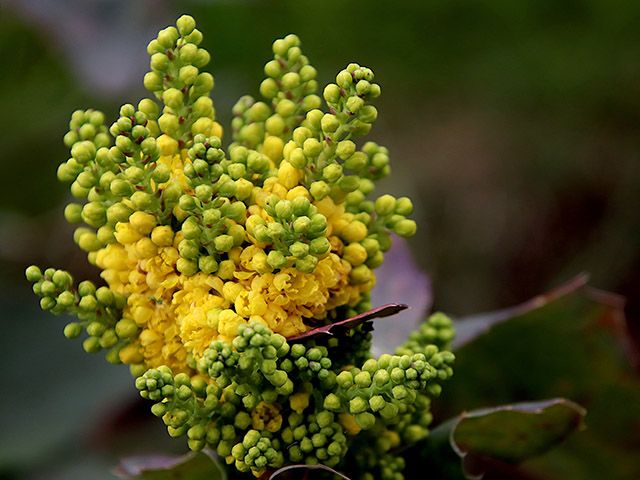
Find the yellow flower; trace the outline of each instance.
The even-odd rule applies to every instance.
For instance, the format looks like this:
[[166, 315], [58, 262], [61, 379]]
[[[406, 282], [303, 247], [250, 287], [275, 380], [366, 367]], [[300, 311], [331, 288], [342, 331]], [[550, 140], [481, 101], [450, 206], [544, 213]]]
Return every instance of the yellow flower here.
[[267, 136], [263, 144], [262, 148], [262, 152], [271, 160], [276, 164], [278, 164], [282, 158], [282, 154], [284, 146], [284, 144], [281, 138], [274, 136]]
[[353, 436], [357, 435], [362, 429], [356, 421], [355, 416], [347, 413], [340, 413], [338, 416], [339, 422], [343, 427], [347, 433]]
[[291, 409], [298, 413], [301, 413], [308, 407], [310, 399], [310, 394], [305, 392], [301, 392], [293, 394], [289, 397], [289, 401]]
[[275, 404], [263, 402], [260, 402], [251, 413], [252, 423], [252, 427], [257, 430], [266, 430], [270, 432], [277, 432], [281, 428], [283, 419], [279, 407]]
[[[149, 213], [137, 211], [130, 216], [129, 221], [116, 223], [114, 235], [116, 241], [95, 253], [95, 262], [102, 270], [102, 277], [114, 291], [128, 298], [122, 317], [132, 319], [139, 328], [139, 334], [120, 353], [121, 360], [127, 364], [151, 367], [167, 365], [177, 372], [192, 372], [186, 360], [200, 358], [214, 339], [230, 341], [237, 335], [238, 327], [252, 320], [259, 321], [286, 338], [309, 330], [306, 319], [324, 320], [332, 310], [342, 306], [355, 306], [361, 301], [362, 295], [373, 287], [375, 276], [365, 264], [367, 253], [359, 242], [368, 234], [366, 226], [329, 197], [314, 202], [306, 187], [300, 185], [302, 172], [281, 158], [286, 148], [278, 137], [267, 137], [262, 150], [274, 163], [279, 163], [277, 175], [266, 179], [261, 189], [242, 179], [252, 193], [246, 201], [248, 219], [239, 224], [248, 234], [241, 246], [236, 246], [219, 262], [217, 272], [209, 274], [201, 272], [188, 276], [177, 270], [177, 262], [184, 262], [177, 249], [185, 236], [179, 231], [175, 233], [170, 225], [158, 225], [158, 219]], [[265, 211], [265, 201], [271, 194], [287, 200], [305, 196], [326, 218], [331, 251], [320, 259], [312, 273], [305, 273], [293, 267], [286, 267], [274, 272], [267, 260], [267, 245], [260, 244], [250, 234], [262, 222], [274, 221]], [[179, 151], [177, 142], [163, 134], [158, 139], [158, 146], [162, 154], [158, 162], [171, 168], [170, 180], [156, 188], [164, 188], [177, 183], [184, 193], [192, 190], [183, 169], [189, 160], [185, 150]], [[211, 123], [203, 121], [197, 128], [216, 128]], [[174, 214], [187, 215], [174, 209]]]

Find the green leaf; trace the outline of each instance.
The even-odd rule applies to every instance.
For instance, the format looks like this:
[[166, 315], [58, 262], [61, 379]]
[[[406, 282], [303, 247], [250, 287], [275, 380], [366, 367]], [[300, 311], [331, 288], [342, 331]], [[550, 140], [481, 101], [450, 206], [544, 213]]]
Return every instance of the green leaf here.
[[640, 439], [634, 426], [640, 417], [640, 381], [632, 366], [637, 353], [626, 334], [623, 298], [582, 285], [571, 293], [556, 298], [540, 308], [531, 309], [492, 327], [490, 334], [480, 336], [462, 346], [456, 354], [455, 374], [444, 389], [441, 400], [434, 405], [435, 417], [446, 418], [455, 415], [462, 410], [474, 409], [489, 404], [506, 404], [534, 398], [565, 397], [577, 401], [589, 411], [589, 428], [580, 435], [573, 436], [563, 446], [524, 464], [519, 468], [529, 474], [547, 479], [579, 478], [584, 479], [615, 479], [640, 478], [640, 464], [635, 460]]
[[453, 342], [453, 348], [457, 349], [474, 340], [480, 336], [490, 331], [493, 327], [511, 319], [521, 316], [533, 311], [541, 308], [561, 298], [571, 294], [582, 288], [587, 284], [589, 277], [587, 273], [581, 273], [568, 281], [553, 289], [545, 293], [536, 296], [520, 304], [500, 310], [479, 314], [461, 318], [455, 320], [456, 337]]
[[450, 436], [451, 447], [463, 459], [469, 455], [487, 457], [511, 463], [517, 463], [546, 452], [561, 442], [582, 425], [586, 411], [578, 405], [565, 399], [554, 399], [546, 401], [523, 403], [467, 412], [460, 415], [452, 429]]
[[213, 453], [206, 451], [198, 453], [193, 453], [181, 456], [155, 455], [124, 458], [114, 472], [120, 478], [135, 480], [226, 480], [226, 474], [224, 469], [219, 463]]
[[[461, 461], [464, 476], [469, 479], [483, 478], [487, 465], [502, 462], [515, 464], [541, 454], [553, 448], [582, 426], [586, 412], [582, 407], [565, 399], [552, 399], [544, 401], [520, 403], [465, 412], [437, 427], [425, 443], [421, 457], [434, 456], [424, 452], [443, 452], [443, 443], [448, 444]], [[440, 463], [456, 461], [453, 455], [438, 455]], [[447, 478], [455, 478], [457, 475], [445, 474]], [[439, 470], [444, 470], [443, 465], [439, 465]]]

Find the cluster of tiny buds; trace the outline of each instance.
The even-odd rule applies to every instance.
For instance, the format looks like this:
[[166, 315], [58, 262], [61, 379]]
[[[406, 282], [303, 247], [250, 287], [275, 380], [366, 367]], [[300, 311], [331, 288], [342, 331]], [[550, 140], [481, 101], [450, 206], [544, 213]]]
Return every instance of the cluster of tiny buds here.
[[[273, 58], [265, 65], [259, 100], [246, 95], [233, 107], [232, 142], [225, 150], [210, 93], [215, 83], [212, 75], [201, 70], [211, 61], [193, 18], [185, 14], [148, 44], [151, 71], [144, 76], [144, 85], [155, 98], [121, 106], [117, 120], [107, 128], [104, 115], [97, 110], [74, 111], [64, 141], [72, 155], [58, 167], [58, 179], [69, 183], [74, 200], [63, 211], [68, 223], [78, 224], [73, 239], [101, 271], [108, 287], [84, 281], [76, 285], [68, 271], [29, 267], [25, 273], [44, 310], [78, 317], [63, 329], [69, 339], [84, 335], [83, 348], [89, 352], [105, 350], [109, 362], [130, 364], [140, 396], [153, 401], [152, 413], [163, 420], [171, 437], [185, 436], [192, 451], [209, 447], [239, 471], [261, 476], [288, 463], [344, 465], [347, 449], [369, 442], [375, 447], [353, 457], [365, 470], [385, 480], [402, 480], [403, 458], [392, 454], [401, 441], [412, 443], [425, 437], [431, 420], [430, 399], [440, 394], [440, 383], [451, 377], [454, 357], [448, 350], [453, 334], [452, 322], [442, 314], [433, 315], [393, 354], [370, 359], [371, 322], [326, 339], [287, 340], [283, 335], [354, 315], [370, 306], [368, 293], [376, 281], [372, 270], [381, 265], [391, 245], [391, 233], [409, 238], [417, 231], [408, 197], [372, 196], [376, 182], [390, 173], [388, 149], [373, 142], [355, 143], [370, 131], [378, 113], [372, 102], [381, 94], [371, 69], [351, 63], [318, 95], [317, 73], [301, 50], [298, 36], [291, 34], [273, 42]], [[179, 361], [163, 353], [176, 347], [185, 355]], [[149, 349], [146, 339], [165, 338]]]
[[285, 142], [290, 138], [293, 130], [310, 110], [320, 108], [321, 98], [317, 94], [316, 69], [310, 65], [300, 48], [300, 39], [295, 35], [291, 34], [273, 43], [274, 58], [265, 65], [264, 71], [267, 77], [260, 85], [260, 92], [265, 101], [255, 101], [251, 96], [244, 96], [236, 104], [233, 109], [234, 118], [232, 124], [235, 143], [251, 148], [255, 148], [264, 142], [266, 136], [280, 137]]
[[70, 314], [76, 316], [77, 320], [67, 324], [63, 334], [68, 338], [78, 338], [84, 331], [88, 336], [83, 342], [83, 348], [90, 353], [108, 349], [107, 358], [111, 363], [120, 363], [119, 352], [138, 331], [137, 325], [131, 320], [121, 318], [121, 311], [126, 303], [126, 298], [103, 286], [98, 288], [90, 281], [82, 281], [76, 288], [72, 277], [68, 272], [51, 268], [47, 269], [43, 272], [36, 266], [29, 266], [26, 271], [26, 279], [33, 283], [33, 291], [41, 297], [40, 304], [42, 309], [57, 314]]

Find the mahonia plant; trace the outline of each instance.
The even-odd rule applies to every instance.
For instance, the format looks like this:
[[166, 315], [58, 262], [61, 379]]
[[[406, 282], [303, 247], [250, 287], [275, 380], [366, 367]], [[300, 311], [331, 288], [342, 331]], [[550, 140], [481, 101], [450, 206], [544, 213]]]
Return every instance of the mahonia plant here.
[[154, 96], [120, 108], [120, 116], [109, 128], [101, 111], [75, 111], [64, 139], [72, 156], [57, 169], [60, 181], [70, 182], [73, 201], [63, 211], [67, 221], [78, 226], [74, 240], [101, 271], [104, 287], [85, 280], [76, 285], [68, 271], [28, 267], [26, 275], [45, 310], [78, 318], [63, 329], [68, 338], [83, 336], [86, 352], [105, 351], [108, 362], [128, 364], [142, 397], [153, 401], [152, 413], [163, 419], [171, 436], [186, 435], [192, 451], [208, 447], [240, 471], [262, 476], [290, 463], [322, 464], [354, 472], [362, 478], [402, 479], [402, 447], [426, 437], [431, 419], [430, 403], [452, 372], [452, 321], [436, 313], [394, 353], [370, 358], [371, 323], [359, 325], [343, 335], [325, 339], [295, 336], [368, 310], [377, 268], [391, 244], [391, 232], [407, 238], [415, 233], [411, 200], [384, 195], [372, 199], [375, 182], [390, 173], [388, 149], [369, 141], [359, 147], [354, 140], [368, 133], [378, 114], [372, 103], [381, 93], [371, 70], [352, 62], [323, 90], [324, 101], [317, 93], [316, 71], [301, 50], [298, 36], [289, 35], [273, 43], [274, 58], [267, 62], [258, 100], [246, 95], [234, 105], [230, 144], [225, 149], [210, 94], [214, 76], [202, 70], [211, 60], [192, 17], [183, 16], [148, 44], [151, 71], [144, 76], [144, 85]]

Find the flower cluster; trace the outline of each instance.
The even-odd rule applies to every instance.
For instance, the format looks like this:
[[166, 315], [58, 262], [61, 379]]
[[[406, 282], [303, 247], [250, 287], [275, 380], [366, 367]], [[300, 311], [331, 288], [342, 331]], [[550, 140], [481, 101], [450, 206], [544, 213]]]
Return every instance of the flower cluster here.
[[260, 85], [261, 100], [243, 96], [234, 107], [230, 144], [225, 149], [210, 93], [214, 76], [201, 70], [211, 61], [192, 17], [184, 16], [149, 43], [150, 67], [143, 84], [154, 96], [121, 107], [119, 117], [108, 129], [101, 111], [74, 111], [64, 140], [72, 156], [58, 168], [58, 179], [70, 183], [74, 201], [65, 207], [65, 219], [78, 226], [73, 239], [101, 271], [104, 287], [85, 281], [76, 286], [67, 271], [29, 267], [27, 273], [43, 309], [78, 317], [64, 329], [69, 338], [87, 335], [83, 345], [89, 353], [105, 349], [108, 361], [129, 365], [142, 395], [154, 401], [153, 413], [162, 418], [172, 436], [187, 434], [192, 450], [210, 446], [242, 472], [261, 473], [292, 462], [339, 464], [359, 431], [374, 431], [385, 457], [403, 439], [414, 441], [427, 434], [429, 398], [439, 393], [439, 382], [451, 376], [452, 355], [446, 350], [453, 331], [447, 317], [436, 316], [395, 355], [369, 359], [369, 324], [361, 325], [342, 338], [289, 342], [287, 338], [367, 310], [377, 268], [391, 244], [391, 233], [409, 237], [415, 233], [411, 200], [388, 195], [372, 198], [375, 182], [390, 173], [388, 150], [370, 141], [358, 146], [354, 140], [368, 133], [378, 114], [372, 103], [381, 93], [370, 69], [351, 63], [317, 96], [316, 71], [301, 50], [299, 38], [291, 34], [273, 43], [274, 58], [265, 65], [266, 78]]
[[[369, 358], [360, 368], [348, 367], [336, 368], [332, 360], [340, 346], [340, 341], [323, 345], [316, 340], [292, 344], [260, 322], [253, 321], [240, 327], [238, 336], [230, 343], [221, 340], [213, 341], [198, 363], [198, 375], [175, 374], [167, 366], [149, 370], [135, 381], [143, 397], [154, 401], [153, 413], [162, 418], [172, 436], [187, 435], [190, 448], [197, 450], [209, 446], [241, 472], [250, 471], [257, 476], [291, 463], [323, 464], [334, 467], [343, 462], [348, 451], [354, 450], [355, 454], [350, 460], [361, 473], [380, 470], [382, 479], [398, 478], [384, 472], [388, 465], [402, 464], [402, 458], [392, 452], [401, 444], [411, 444], [426, 437], [431, 420], [430, 399], [440, 393], [440, 383], [451, 376], [453, 356], [448, 350], [440, 350], [421, 330], [394, 355], [385, 354], [376, 360]], [[452, 332], [451, 321], [436, 313], [426, 323], [448, 335]]]

